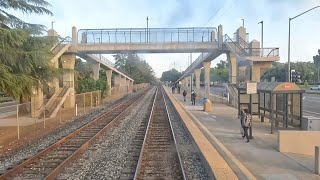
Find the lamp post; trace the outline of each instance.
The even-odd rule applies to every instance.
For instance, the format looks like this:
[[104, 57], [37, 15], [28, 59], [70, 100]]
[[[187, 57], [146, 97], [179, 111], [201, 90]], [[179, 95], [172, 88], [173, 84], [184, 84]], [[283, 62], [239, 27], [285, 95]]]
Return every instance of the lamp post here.
[[261, 24], [261, 57], [263, 57], [263, 21], [262, 21], [257, 24]]
[[289, 17], [289, 26], [288, 41], [288, 63], [287, 74], [287, 78], [288, 82], [291, 82], [290, 71], [290, 38], [291, 28], [290, 30], [291, 26], [290, 28], [291, 24], [291, 20], [292, 20], [300, 16], [313, 10], [320, 7], [320, 6], [315, 6], [317, 7], [314, 7], [304, 12], [297, 15], [292, 18]]
[[149, 27], [148, 23], [149, 19], [147, 15], [146, 21], [147, 19], [147, 34], [146, 32], [147, 38], [146, 37], [147, 40], [147, 44], [148, 42], [148, 38], [149, 40], [148, 33], [148, 25]]

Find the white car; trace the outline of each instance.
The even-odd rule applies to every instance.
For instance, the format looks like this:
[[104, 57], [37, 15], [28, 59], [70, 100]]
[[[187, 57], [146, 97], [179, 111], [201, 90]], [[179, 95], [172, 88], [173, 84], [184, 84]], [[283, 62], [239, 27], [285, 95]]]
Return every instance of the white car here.
[[320, 85], [317, 85], [310, 88], [312, 90], [320, 90]]

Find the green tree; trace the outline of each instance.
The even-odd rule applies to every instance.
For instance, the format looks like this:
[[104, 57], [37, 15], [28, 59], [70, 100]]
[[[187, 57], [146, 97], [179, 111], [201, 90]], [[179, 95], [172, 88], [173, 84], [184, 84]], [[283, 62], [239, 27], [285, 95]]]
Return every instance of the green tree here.
[[181, 77], [181, 73], [179, 72], [175, 69], [171, 69], [171, 70], [163, 72], [161, 77], [160, 80], [163, 81], [168, 81], [175, 82]]
[[57, 75], [57, 71], [52, 68], [50, 64], [50, 49], [52, 46], [52, 41], [45, 37], [38, 37], [42, 33], [44, 29], [43, 25], [27, 23], [23, 21], [9, 12], [13, 10], [17, 11], [21, 11], [27, 14], [44, 14], [53, 15], [46, 7], [50, 6], [50, 4], [42, 0], [2, 0], [0, 4], [0, 62], [2, 71], [0, 81], [0, 91], [12, 96], [21, 101], [26, 100], [31, 93], [32, 86], [37, 86], [51, 81], [54, 76]]
[[318, 51], [318, 55], [314, 56], [313, 57], [314, 63], [317, 69], [317, 81], [320, 82], [320, 78], [319, 80], [320, 76], [319, 78], [320, 63], [320, 49]]
[[116, 62], [115, 63], [115, 67], [123, 71], [127, 74], [133, 79], [135, 84], [144, 83], [144, 82], [149, 83], [153, 82], [155, 79], [154, 72], [152, 68], [146, 61], [142, 59], [136, 54], [115, 54], [114, 57]]

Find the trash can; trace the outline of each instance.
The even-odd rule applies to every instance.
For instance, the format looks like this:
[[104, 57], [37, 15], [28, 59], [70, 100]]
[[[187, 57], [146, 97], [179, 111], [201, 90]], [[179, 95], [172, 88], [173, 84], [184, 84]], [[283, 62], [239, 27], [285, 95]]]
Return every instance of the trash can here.
[[203, 110], [206, 112], [211, 112], [212, 110], [212, 104], [208, 98], [203, 98]]

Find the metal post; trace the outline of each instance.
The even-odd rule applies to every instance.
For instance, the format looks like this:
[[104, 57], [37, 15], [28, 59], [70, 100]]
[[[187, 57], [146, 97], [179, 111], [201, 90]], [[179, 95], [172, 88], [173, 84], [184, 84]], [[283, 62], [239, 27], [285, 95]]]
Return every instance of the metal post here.
[[19, 106], [17, 103], [16, 108], [16, 113], [17, 127], [17, 136], [19, 140], [20, 138], [20, 131], [19, 118], [19, 114], [18, 116], [19, 112]]
[[287, 71], [287, 75], [288, 77], [287, 78], [288, 82], [291, 82], [291, 78], [290, 75], [291, 77], [290, 68], [290, 32], [291, 34], [290, 30], [291, 32], [290, 26], [291, 18], [289, 18], [289, 28], [288, 43], [288, 60]]
[[261, 28], [261, 57], [263, 57], [263, 21], [262, 21], [258, 23], [259, 25], [261, 22], [262, 27]]
[[273, 112], [273, 104], [274, 98], [273, 97], [273, 93], [271, 93], [270, 96], [270, 107], [271, 113], [270, 111], [270, 116], [271, 120], [270, 118], [271, 122], [271, 134], [273, 134], [274, 124], [274, 119], [273, 115], [274, 117]]
[[242, 27], [244, 27], [244, 19], [240, 19], [242, 20], [242, 25], [243, 23]]
[[93, 95], [91, 91], [91, 109], [93, 105]]
[[44, 122], [44, 129], [45, 127], [45, 121], [46, 117], [45, 119], [46, 114], [45, 111], [46, 113], [45, 108], [44, 106], [44, 113], [42, 114], [44, 114], [43, 118]]
[[148, 34], [149, 34], [148, 29], [148, 22], [149, 20], [148, 15], [146, 21], [147, 19], [147, 35], [146, 33], [147, 36], [147, 44], [149, 40], [148, 39], [149, 39]]
[[77, 116], [78, 112], [77, 114], [78, 109], [77, 108], [77, 103], [75, 106], [75, 116]]
[[82, 95], [84, 95], [83, 98], [83, 102], [84, 114], [85, 112], [85, 93]]
[[315, 146], [315, 166], [314, 164], [315, 170], [315, 174], [320, 175], [320, 156], [319, 158], [320, 155], [319, 146]]
[[291, 82], [290, 71], [290, 29], [291, 31], [290, 26], [290, 24], [291, 20], [292, 20], [308, 12], [320, 7], [320, 6], [315, 6], [317, 7], [314, 7], [304, 12], [299, 14], [292, 18], [289, 17], [289, 31], [288, 46], [288, 70], [287, 68], [288, 73], [287, 71], [288, 77], [288, 82]]

